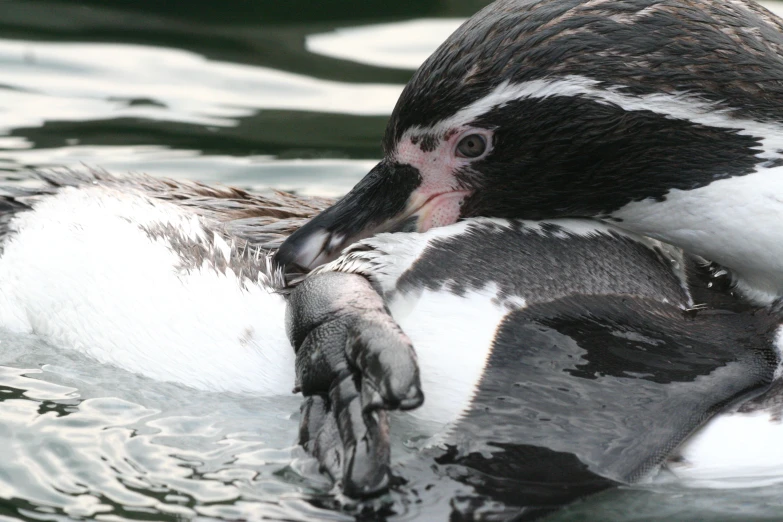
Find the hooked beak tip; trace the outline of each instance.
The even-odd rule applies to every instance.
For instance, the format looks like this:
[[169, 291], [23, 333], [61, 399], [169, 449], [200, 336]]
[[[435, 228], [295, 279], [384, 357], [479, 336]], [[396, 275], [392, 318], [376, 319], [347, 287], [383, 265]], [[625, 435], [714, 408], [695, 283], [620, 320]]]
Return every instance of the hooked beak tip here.
[[328, 230], [333, 221], [329, 219], [318, 221], [320, 216], [299, 229], [286, 240], [275, 255], [275, 263], [287, 275], [301, 275], [336, 258], [343, 249], [351, 244], [380, 232], [423, 232], [431, 228], [443, 226], [456, 222], [460, 216], [462, 203], [471, 193], [465, 190], [452, 190], [433, 195], [414, 194], [409, 198], [406, 206], [395, 215], [386, 217], [384, 221], [364, 223], [351, 233]]
[[463, 200], [469, 195], [469, 191], [444, 185], [439, 193], [433, 186], [422, 189], [422, 176], [418, 169], [410, 165], [394, 163], [384, 160], [377, 164], [346, 196], [296, 231], [283, 243], [275, 257], [275, 262], [288, 275], [294, 270], [307, 272], [322, 264], [332, 261], [346, 246], [381, 232], [421, 232], [433, 227], [443, 226], [457, 221], [461, 215], [460, 207]]
[[331, 239], [332, 234], [323, 229], [318, 230], [308, 234], [298, 235], [305, 229], [301, 229], [286, 240], [275, 255], [274, 260], [277, 266], [281, 267], [285, 273], [299, 272], [306, 273], [324, 262], [323, 258], [328, 255], [328, 244], [332, 243]]

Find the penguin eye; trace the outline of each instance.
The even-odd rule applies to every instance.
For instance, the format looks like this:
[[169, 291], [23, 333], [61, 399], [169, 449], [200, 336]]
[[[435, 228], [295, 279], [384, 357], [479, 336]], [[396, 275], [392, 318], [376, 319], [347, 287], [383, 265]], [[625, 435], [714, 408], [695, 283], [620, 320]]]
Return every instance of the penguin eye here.
[[486, 139], [481, 134], [471, 134], [462, 138], [459, 142], [456, 148], [457, 156], [465, 158], [475, 158], [481, 156], [485, 151], [487, 147]]

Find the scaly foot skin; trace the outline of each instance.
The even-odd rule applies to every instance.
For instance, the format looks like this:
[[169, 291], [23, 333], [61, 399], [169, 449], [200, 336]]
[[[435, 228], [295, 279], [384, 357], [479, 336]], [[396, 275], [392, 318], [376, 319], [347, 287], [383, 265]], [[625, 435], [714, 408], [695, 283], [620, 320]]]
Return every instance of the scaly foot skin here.
[[354, 274], [327, 272], [309, 277], [292, 291], [288, 300], [286, 319], [287, 333], [295, 349], [297, 387], [305, 395], [300, 430], [300, 444], [318, 459], [322, 470], [326, 472], [336, 481], [341, 481], [343, 491], [350, 496], [364, 496], [378, 494], [388, 487], [390, 475], [390, 457], [387, 410], [416, 408], [423, 403], [423, 399], [416, 356], [410, 341], [389, 314], [381, 298], [366, 279]]

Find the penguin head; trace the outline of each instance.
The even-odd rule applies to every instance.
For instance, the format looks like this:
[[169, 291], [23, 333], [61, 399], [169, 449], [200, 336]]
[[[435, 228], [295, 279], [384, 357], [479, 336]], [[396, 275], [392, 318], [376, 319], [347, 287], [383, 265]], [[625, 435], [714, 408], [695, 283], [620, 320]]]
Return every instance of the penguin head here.
[[[712, 0], [660, 2], [656, 1], [502, 0], [485, 8], [454, 32], [418, 70], [403, 91], [390, 118], [383, 141], [384, 157], [345, 197], [292, 235], [277, 254], [277, 262], [309, 269], [335, 258], [346, 245], [382, 231], [420, 231], [476, 216], [535, 219], [570, 217], [611, 218], [614, 212], [635, 201], [664, 199], [672, 189], [691, 190], [727, 177], [749, 173], [771, 158], [763, 155], [763, 132], [743, 132], [742, 123], [783, 119], [783, 108], [774, 101], [783, 83], [768, 83], [771, 71], [783, 78], [783, 61], [774, 49], [783, 42], [779, 21], [750, 2], [723, 3]], [[726, 31], [727, 22], [753, 28], [757, 31]], [[716, 53], [714, 49], [729, 49], [731, 53]]]

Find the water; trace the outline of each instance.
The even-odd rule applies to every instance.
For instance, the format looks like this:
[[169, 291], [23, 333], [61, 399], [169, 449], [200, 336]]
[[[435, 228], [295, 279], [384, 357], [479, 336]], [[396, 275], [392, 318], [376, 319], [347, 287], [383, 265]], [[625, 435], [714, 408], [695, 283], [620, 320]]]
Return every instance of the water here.
[[[262, 189], [275, 188], [334, 197], [346, 191], [378, 160], [384, 123], [410, 73], [461, 20], [486, 4], [485, 0], [422, 0], [415, 2], [269, 0], [173, 3], [150, 1], [4, 0], [0, 10], [0, 175], [25, 180], [32, 169], [89, 164], [118, 172], [133, 171]], [[295, 446], [299, 398], [292, 395], [266, 399], [196, 391], [143, 378], [49, 346], [34, 337], [0, 334], [0, 517], [54, 520], [87, 518], [105, 520], [246, 519], [347, 520], [367, 510], [395, 520], [442, 520], [470, 489], [416, 456], [416, 442], [407, 440], [404, 420], [398, 421], [394, 450], [397, 472], [411, 480], [408, 485], [367, 507], [331, 494], [329, 484], [314, 471], [314, 463]], [[783, 507], [780, 486], [726, 491], [687, 489], [660, 481], [652, 485], [611, 491], [575, 504], [552, 517], [557, 520], [778, 520]]]

